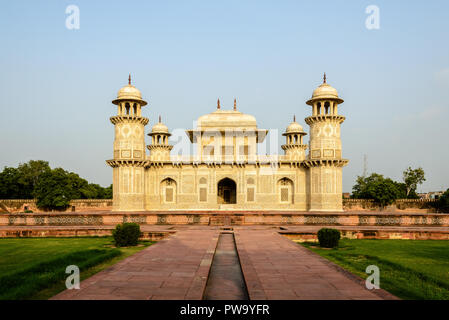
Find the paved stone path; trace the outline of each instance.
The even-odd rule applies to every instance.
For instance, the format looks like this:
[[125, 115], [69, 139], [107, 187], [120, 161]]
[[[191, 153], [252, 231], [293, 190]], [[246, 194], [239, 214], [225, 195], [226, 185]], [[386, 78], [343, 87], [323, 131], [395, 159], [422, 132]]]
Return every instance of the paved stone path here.
[[[220, 231], [218, 227], [185, 227], [177, 228], [175, 234], [128, 258], [82, 282], [80, 290], [67, 290], [57, 295], [52, 299], [187, 299], [196, 300], [203, 299], [210, 270]], [[364, 299], [393, 299], [394, 297], [380, 289], [377, 294], [366, 289], [359, 279], [324, 259], [282, 236], [272, 227], [233, 227], [236, 246], [248, 294], [250, 299]], [[225, 264], [233, 265], [232, 257], [218, 254], [216, 258], [219, 266], [214, 280], [225, 281], [208, 293], [209, 298], [222, 299], [237, 299], [235, 278], [231, 276]], [[230, 241], [224, 243], [217, 249], [230, 252]]]
[[79, 299], [83, 300], [98, 299], [108, 300], [113, 299], [159, 300], [182, 299], [200, 300], [202, 298], [214, 252], [217, 244], [218, 233], [216, 229], [209, 228], [201, 230], [183, 230], [121, 261], [108, 269], [104, 270], [80, 283], [81, 290], [66, 290], [52, 298], [61, 300], [72, 299]]
[[240, 260], [247, 286], [250, 299], [286, 300], [309, 299], [317, 300], [336, 299], [392, 299], [396, 298], [381, 289], [382, 296], [380, 296], [366, 289], [356, 277], [349, 274], [330, 262], [311, 252], [307, 249], [280, 235], [274, 230], [246, 230], [242, 228], [234, 228], [236, 244], [239, 252]]

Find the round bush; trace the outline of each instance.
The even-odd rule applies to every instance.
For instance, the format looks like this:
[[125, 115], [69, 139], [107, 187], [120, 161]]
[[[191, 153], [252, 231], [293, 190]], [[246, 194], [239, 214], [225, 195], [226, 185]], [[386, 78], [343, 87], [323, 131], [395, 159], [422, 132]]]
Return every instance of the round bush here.
[[115, 226], [117, 227], [113, 231], [113, 236], [116, 247], [129, 246], [137, 246], [139, 238], [142, 234], [140, 230], [140, 226], [135, 223], [124, 223]]
[[321, 247], [329, 248], [333, 248], [338, 246], [338, 244], [340, 237], [340, 231], [333, 229], [327, 228], [323, 228], [318, 231], [318, 237], [319, 243]]

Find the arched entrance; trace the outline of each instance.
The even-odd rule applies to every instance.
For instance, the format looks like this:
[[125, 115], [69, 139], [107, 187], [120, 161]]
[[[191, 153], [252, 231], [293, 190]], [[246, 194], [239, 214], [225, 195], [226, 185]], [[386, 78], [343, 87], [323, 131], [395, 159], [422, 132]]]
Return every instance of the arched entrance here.
[[218, 204], [235, 204], [236, 202], [236, 183], [232, 180], [228, 178], [224, 178], [218, 182], [218, 193], [217, 191], [218, 199]]

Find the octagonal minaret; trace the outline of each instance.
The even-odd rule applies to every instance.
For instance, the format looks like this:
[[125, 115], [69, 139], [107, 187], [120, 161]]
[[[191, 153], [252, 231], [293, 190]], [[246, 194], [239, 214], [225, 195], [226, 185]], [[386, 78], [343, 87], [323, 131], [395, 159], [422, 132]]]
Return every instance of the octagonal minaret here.
[[170, 152], [173, 146], [168, 143], [168, 140], [171, 135], [169, 132], [168, 127], [161, 122], [161, 118], [159, 115], [159, 122], [153, 126], [152, 131], [148, 136], [152, 137], [152, 143], [146, 147], [150, 150], [150, 161], [170, 161]]
[[118, 92], [117, 98], [111, 102], [117, 106], [117, 115], [110, 118], [110, 120], [115, 126], [115, 133], [113, 159], [106, 162], [113, 168], [113, 210], [122, 211], [136, 211], [144, 209], [144, 163], [146, 155], [145, 152], [145, 138], [144, 131], [149, 119], [142, 116], [141, 108], [148, 103], [142, 99], [141, 92], [131, 84], [131, 76], [129, 76], [128, 85], [121, 88]]
[[285, 155], [288, 160], [305, 160], [305, 150], [307, 149], [307, 145], [303, 143], [303, 137], [308, 134], [305, 132], [300, 124], [296, 122], [296, 118], [294, 115], [293, 121], [287, 128], [285, 133], [282, 135], [286, 137], [286, 143], [280, 147], [285, 151]]
[[326, 83], [326, 74], [324, 74], [323, 83], [314, 91], [311, 99], [306, 102], [312, 109], [312, 115], [306, 118], [305, 121], [310, 127], [309, 152], [307, 159], [304, 163], [309, 169], [308, 182], [309, 190], [308, 211], [343, 211], [342, 206], [342, 167], [348, 163], [348, 160], [342, 158], [342, 150], [340, 134], [340, 125], [345, 120], [344, 116], [338, 114], [338, 107], [344, 100], [339, 97], [336, 89]]

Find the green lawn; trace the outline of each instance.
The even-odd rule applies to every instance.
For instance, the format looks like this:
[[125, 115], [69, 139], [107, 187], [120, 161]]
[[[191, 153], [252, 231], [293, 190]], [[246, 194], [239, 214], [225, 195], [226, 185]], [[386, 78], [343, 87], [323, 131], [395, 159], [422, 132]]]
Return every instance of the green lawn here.
[[314, 243], [301, 243], [306, 247], [359, 276], [365, 279], [368, 276], [365, 272], [367, 265], [377, 265], [380, 270], [380, 287], [403, 299], [449, 299], [449, 241], [439, 240], [362, 240], [342, 239], [337, 249], [322, 249]]
[[75, 238], [16, 238], [0, 239], [0, 300], [8, 299], [47, 299], [65, 289], [65, 279], [69, 275], [65, 273], [65, 268], [69, 265], [77, 265], [80, 269], [81, 281], [113, 264], [139, 251], [153, 243], [149, 241], [141, 241], [138, 247], [117, 248], [113, 247], [113, 237], [77, 237]]

